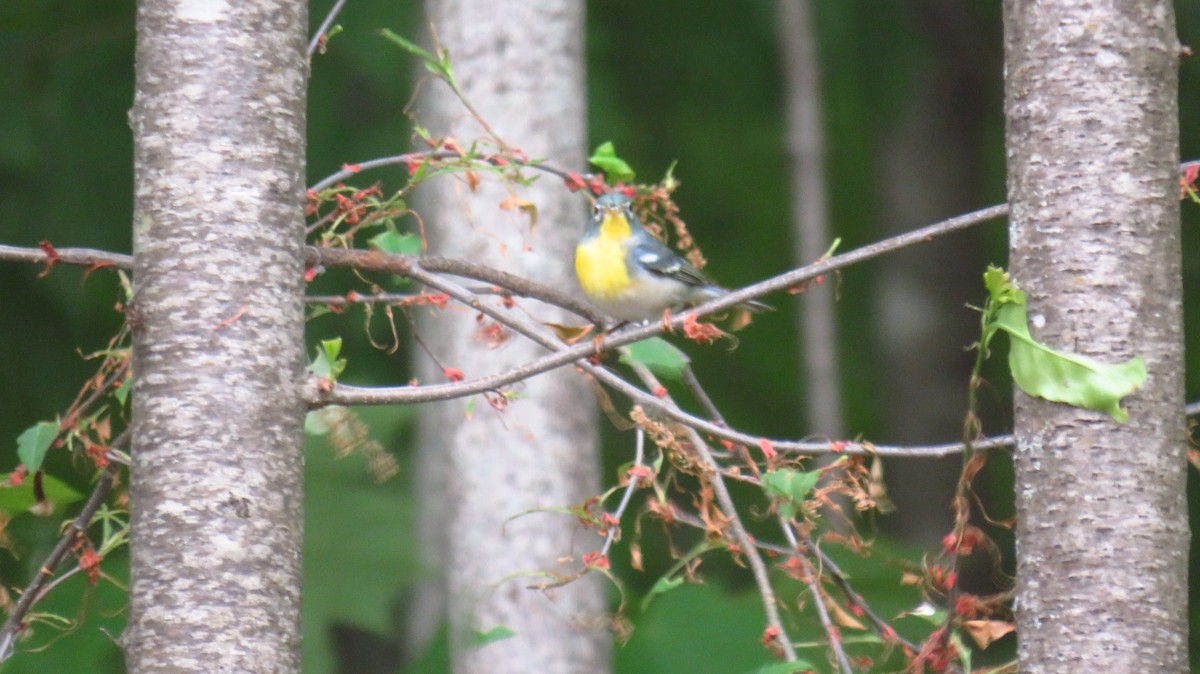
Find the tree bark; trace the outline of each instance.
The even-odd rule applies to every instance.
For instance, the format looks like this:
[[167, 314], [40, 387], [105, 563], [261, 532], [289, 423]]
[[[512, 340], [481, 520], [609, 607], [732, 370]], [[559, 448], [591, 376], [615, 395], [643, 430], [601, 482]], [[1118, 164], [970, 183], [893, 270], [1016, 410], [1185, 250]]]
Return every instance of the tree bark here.
[[135, 298], [130, 309], [134, 335], [134, 384], [131, 495], [131, 606], [124, 644], [129, 672], [299, 672], [299, 622], [302, 474], [303, 281], [306, 3], [293, 0], [139, 2], [135, 104], [131, 116], [135, 146]]
[[1172, 5], [1166, 0], [1122, 3], [1008, 1], [1004, 2], [1011, 253], [1013, 277], [1027, 291], [1031, 329], [1038, 341], [1113, 363], [1141, 355], [1150, 373], [1144, 387], [1126, 401], [1131, 421], [1120, 425], [1106, 415], [1016, 394], [1018, 545], [1017, 619], [1022, 670], [1040, 672], [1187, 672], [1187, 559], [1189, 539], [1185, 497], [1185, 454], [1178, 179], [1177, 71], [1179, 54]]
[[[429, 563], [446, 577], [417, 600], [413, 622], [417, 640], [428, 635], [441, 600], [448, 607], [453, 666], [455, 673], [600, 672], [608, 670], [612, 642], [606, 631], [604, 585], [592, 577], [546, 593], [527, 589], [542, 571], [570, 572], [579, 568], [579, 556], [600, 542], [594, 533], [581, 531], [574, 517], [531, 510], [578, 505], [599, 490], [594, 397], [578, 373], [563, 369], [529, 379], [503, 411], [492, 408], [483, 398], [427, 406], [421, 418], [421, 492], [423, 540]], [[442, 45], [449, 49], [456, 77], [470, 102], [505, 141], [521, 147], [530, 157], [546, 157], [562, 167], [583, 167], [585, 153], [583, 4], [572, 0], [433, 0], [426, 5]], [[584, 200], [544, 176], [528, 189], [487, 179], [475, 190], [449, 178], [420, 188], [430, 198], [423, 209], [432, 252], [479, 261], [558, 287], [574, 287], [573, 250], [586, 214]], [[472, 312], [444, 312], [419, 325], [423, 337], [441, 362], [474, 377], [511, 368], [543, 352], [517, 336], [499, 345], [486, 343]], [[454, 134], [465, 148], [483, 132], [443, 84], [429, 83], [421, 119], [436, 135]], [[558, 310], [521, 301], [522, 308], [547, 322], [577, 322]], [[526, 213], [498, 206], [512, 194], [536, 204], [536, 227]], [[475, 635], [501, 626], [517, 635], [478, 648]], [[441, 367], [420, 353], [418, 360], [422, 380], [443, 378]]]

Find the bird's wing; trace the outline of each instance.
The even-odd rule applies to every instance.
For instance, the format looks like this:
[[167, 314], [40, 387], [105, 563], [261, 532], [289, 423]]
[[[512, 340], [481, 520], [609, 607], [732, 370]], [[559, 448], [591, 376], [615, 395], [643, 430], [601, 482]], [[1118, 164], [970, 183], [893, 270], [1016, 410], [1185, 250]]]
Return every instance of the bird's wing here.
[[656, 239], [647, 235], [629, 251], [634, 263], [656, 275], [671, 278], [692, 286], [704, 286], [711, 285], [711, 281], [691, 265]]

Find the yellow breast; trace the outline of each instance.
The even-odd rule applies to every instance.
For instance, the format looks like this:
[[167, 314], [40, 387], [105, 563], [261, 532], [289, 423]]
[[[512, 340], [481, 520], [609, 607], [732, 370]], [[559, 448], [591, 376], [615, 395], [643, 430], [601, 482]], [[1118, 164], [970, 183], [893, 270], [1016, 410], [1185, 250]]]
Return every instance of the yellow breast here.
[[618, 242], [600, 235], [590, 240], [582, 242], [577, 246], [575, 263], [578, 279], [585, 294], [593, 298], [612, 298], [626, 290], [630, 284], [625, 262], [626, 252]]

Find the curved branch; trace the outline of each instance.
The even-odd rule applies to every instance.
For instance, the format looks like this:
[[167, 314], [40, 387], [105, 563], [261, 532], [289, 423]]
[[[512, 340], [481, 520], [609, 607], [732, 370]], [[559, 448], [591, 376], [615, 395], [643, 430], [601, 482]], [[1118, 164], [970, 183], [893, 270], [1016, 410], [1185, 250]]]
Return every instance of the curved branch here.
[[[666, 416], [701, 432], [739, 444], [757, 446], [764, 438], [749, 435], [692, 415], [634, 386], [605, 368], [588, 363], [585, 359], [594, 355], [596, 348], [593, 344], [579, 344], [568, 347], [533, 324], [491, 306], [460, 286], [426, 271], [422, 259], [371, 252], [367, 255], [395, 265], [380, 270], [401, 273], [419, 282], [443, 292], [522, 334], [553, 353], [507, 372], [462, 382], [414, 387], [361, 388], [337, 384], [330, 390], [322, 389], [315, 378], [306, 396], [312, 406], [371, 404], [407, 404], [454, 398], [492, 390], [550, 369], [574, 362], [582, 369], [635, 402], [658, 410]], [[908, 457], [946, 456], [961, 451], [961, 443], [916, 447], [896, 447], [858, 443], [807, 442], [783, 440], [768, 440], [775, 450], [812, 454], [840, 453]], [[661, 325], [648, 325], [619, 332], [603, 341], [606, 346], [617, 346], [636, 341], [661, 330]], [[981, 441], [975, 445], [982, 449], [1011, 445], [1011, 436]]]
[[[680, 330], [691, 315], [698, 317], [723, 311], [770, 292], [801, 285], [818, 277], [857, 263], [1006, 215], [1008, 207], [1000, 205], [952, 218], [803, 267], [741, 289], [683, 312], [667, 321], [634, 326], [604, 336], [603, 348], [613, 348], [661, 334], [665, 329]], [[383, 271], [413, 278], [413, 271], [417, 265], [431, 271], [454, 274], [500, 285], [518, 294], [548, 302], [576, 312], [597, 324], [604, 323], [604, 317], [572, 296], [514, 275], [464, 261], [432, 256], [402, 256], [373, 251], [310, 248], [308, 261], [313, 265], [344, 266], [367, 270]], [[497, 375], [484, 381], [472, 381], [420, 388], [404, 387], [365, 389], [343, 388], [346, 396], [333, 392], [325, 397], [326, 404], [394, 404], [430, 401], [470, 395], [594, 355], [597, 346], [582, 344], [543, 357], [520, 369], [520, 378]], [[788, 447], [797, 451], [829, 451], [820, 442]], [[956, 452], [936, 445], [926, 456], [940, 456]], [[757, 442], [758, 438], [726, 438], [737, 442]], [[476, 305], [475, 299], [456, 298], [470, 306]], [[504, 317], [497, 317], [499, 321], [508, 324]]]

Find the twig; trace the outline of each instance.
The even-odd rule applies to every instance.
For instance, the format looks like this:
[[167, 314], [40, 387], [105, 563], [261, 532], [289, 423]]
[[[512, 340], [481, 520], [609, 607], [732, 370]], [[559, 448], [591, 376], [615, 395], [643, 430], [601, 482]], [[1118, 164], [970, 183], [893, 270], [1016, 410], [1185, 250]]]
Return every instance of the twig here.
[[[795, 287], [839, 269], [981, 223], [1007, 214], [1007, 205], [1000, 205], [952, 218], [802, 267], [730, 293], [675, 316], [668, 324], [672, 330], [681, 329], [689, 314], [699, 317], [723, 311], [768, 293]], [[330, 248], [310, 248], [307, 253], [309, 264], [383, 271], [404, 275], [417, 262], [430, 271], [467, 276], [506, 287], [517, 294], [543, 300], [576, 312], [599, 325], [606, 319], [592, 308], [569, 295], [511, 274], [462, 260], [432, 256], [410, 256], [389, 254], [378, 251], [351, 250]], [[89, 249], [66, 248], [57, 251], [57, 261], [77, 265], [108, 264], [124, 269], [132, 268], [132, 256]], [[51, 258], [41, 249], [0, 245], [0, 260], [43, 263]], [[619, 342], [607, 341], [607, 346], [618, 346], [659, 334], [665, 329], [660, 321], [623, 332]], [[352, 175], [358, 171], [344, 170], [325, 180], [336, 182], [335, 178]], [[311, 189], [322, 189], [323, 181]], [[545, 165], [530, 165], [545, 170]]]
[[338, 0], [330, 10], [310, 41], [307, 50], [307, 56], [310, 61], [324, 37], [341, 11], [347, 0]]
[[[313, 305], [340, 306], [359, 304], [388, 304], [396, 306], [413, 305], [419, 305], [426, 302], [428, 295], [421, 293], [398, 293], [380, 292], [368, 294], [353, 292], [337, 295], [307, 295], [304, 299], [305, 303]], [[507, 296], [513, 294], [494, 286], [467, 287], [471, 293], [478, 295], [494, 295]]]
[[[79, 514], [66, 529], [33, 578], [23, 592], [20, 599], [0, 631], [0, 663], [12, 656], [17, 635], [24, 629], [24, 619], [35, 603], [44, 595], [43, 588], [73, 547], [77, 539], [85, 534], [95, 513], [103, 503], [115, 481], [117, 473], [122, 466], [114, 461], [105, 469]], [[126, 429], [109, 445], [115, 448], [128, 442], [129, 433]]]
[[[810, 542], [801, 542], [809, 552], [819, 559], [822, 568], [827, 572], [850, 602], [859, 607], [886, 641], [892, 641], [915, 653], [920, 647], [901, 636], [881, 617], [872, 609], [867, 601], [853, 589], [849, 582], [848, 577], [828, 554]], [[691, 513], [676, 509], [672, 514], [675, 521], [699, 530], [703, 530], [707, 527], [700, 518]], [[756, 539], [754, 544], [758, 549], [781, 556], [787, 556], [795, 554], [794, 548]]]
[[801, 547], [789, 523], [780, 515], [778, 521], [781, 528], [792, 549], [791, 554], [802, 566], [801, 572], [806, 576], [806, 582], [813, 597], [819, 619], [826, 633], [830, 647], [834, 652], [843, 674], [853, 674], [853, 669], [843, 646], [840, 631], [832, 622], [825, 601], [820, 582], [819, 576]]
[[[794, 662], [797, 658], [792, 642], [780, 618], [777, 600], [767, 572], [767, 568], [758, 552], [753, 540], [746, 531], [724, 479], [721, 467], [712, 454], [707, 444], [693, 429], [689, 428], [689, 441], [702, 461], [720, 509], [728, 521], [729, 532], [748, 563], [761, 597], [769, 629], [775, 630], [775, 638], [788, 662]], [[660, 382], [648, 368], [642, 367], [637, 372], [644, 385], [653, 390], [665, 390]], [[664, 405], [676, 407], [674, 401], [668, 394], [662, 398]]]
[[[433, 161], [446, 159], [471, 161], [494, 169], [496, 166], [485, 159], [474, 159], [450, 150], [435, 150], [427, 152], [412, 152], [367, 160], [360, 162], [347, 164], [346, 167], [322, 179], [310, 187], [310, 191], [320, 191], [358, 174], [363, 171], [390, 166], [405, 165], [417, 161]], [[521, 161], [504, 153], [503, 147], [500, 152], [513, 166], [535, 170], [550, 174], [565, 180], [570, 177], [570, 172], [559, 169], [543, 162]]]
[[810, 540], [805, 540], [802, 545], [820, 560], [822, 568], [829, 572], [831, 578], [850, 603], [858, 607], [886, 641], [893, 640], [914, 653], [920, 648], [901, 636], [881, 617], [872, 609], [866, 601], [851, 585], [847, 576], [829, 556]]
[[309, 247], [306, 256], [309, 265], [336, 268], [351, 268], [361, 271], [379, 271], [409, 277], [416, 265], [426, 271], [469, 278], [498, 286], [515, 295], [537, 299], [563, 308], [585, 317], [594, 324], [602, 324], [607, 318], [590, 305], [581, 301], [571, 294], [492, 267], [460, 259], [429, 255], [399, 255], [370, 250]]
[[[620, 530], [620, 519], [627, 508], [637, 487], [639, 480], [638, 475], [630, 475], [630, 480], [625, 489], [617, 508], [610, 514], [617, 521], [616, 525], [610, 527], [600, 553], [606, 558]], [[643, 430], [638, 428], [636, 433], [635, 456], [633, 464], [635, 467], [642, 466], [644, 462], [644, 444], [645, 434]]]
[[[582, 360], [594, 356], [595, 346], [589, 343], [568, 346], [510, 314], [489, 307], [466, 289], [426, 271], [424, 258], [390, 255], [374, 251], [331, 251], [330, 261], [339, 264], [364, 264], [371, 269], [404, 275], [447, 294], [524, 335], [553, 352], [505, 373], [453, 383], [411, 387], [356, 387], [338, 384], [328, 391], [322, 391], [314, 380], [307, 392], [308, 400], [313, 407], [332, 404], [347, 405], [407, 404], [450, 399], [490, 391], [537, 374], [574, 362], [634, 401], [661, 411], [670, 418], [707, 434], [739, 444], [755, 446], [762, 437], [742, 433], [684, 412], [633, 386], [605, 369], [595, 368]], [[920, 446], [894, 446], [855, 442], [836, 443], [780, 440], [770, 440], [775, 450], [811, 454], [873, 455], [903, 457], [939, 457], [961, 452], [961, 443]], [[637, 341], [660, 331], [662, 326], [655, 324], [622, 330], [605, 338], [605, 346], [618, 346]], [[1013, 445], [1012, 435], [976, 441], [975, 448], [991, 449]], [[465, 274], [477, 265], [453, 260], [457, 272]], [[444, 258], [432, 258], [438, 266], [452, 262]]]
[[55, 249], [55, 257], [51, 257], [47, 252], [39, 248], [27, 248], [0, 244], [0, 260], [7, 261], [33, 263], [37, 264], [50, 262], [52, 258], [55, 263], [59, 263], [83, 266], [106, 265], [125, 270], [131, 270], [133, 265], [133, 258], [129, 255], [88, 248], [67, 248]]

